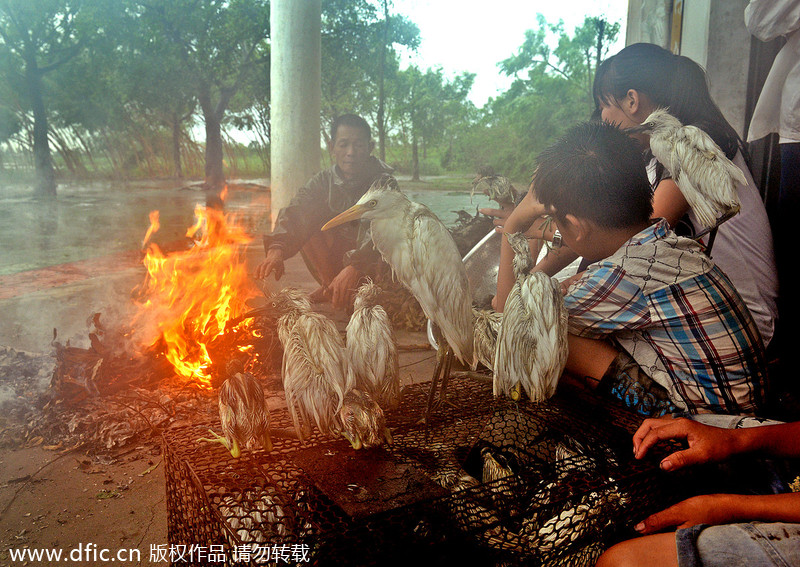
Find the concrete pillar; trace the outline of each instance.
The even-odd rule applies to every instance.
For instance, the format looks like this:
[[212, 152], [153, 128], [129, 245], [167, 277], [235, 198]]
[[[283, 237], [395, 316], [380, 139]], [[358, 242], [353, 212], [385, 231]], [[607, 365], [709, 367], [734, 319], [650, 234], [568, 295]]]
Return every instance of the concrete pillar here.
[[270, 7], [271, 45], [270, 78], [271, 113], [270, 117], [271, 131], [271, 219], [274, 227], [278, 212], [288, 204], [297, 191], [320, 167], [321, 49], [320, 45], [321, 0], [273, 0]]

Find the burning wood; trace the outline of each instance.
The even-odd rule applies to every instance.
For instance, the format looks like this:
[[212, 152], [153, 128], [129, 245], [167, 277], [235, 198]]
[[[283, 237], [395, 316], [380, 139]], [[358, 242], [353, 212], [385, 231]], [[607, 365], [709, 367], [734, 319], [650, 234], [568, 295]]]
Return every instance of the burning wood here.
[[133, 321], [133, 340], [146, 350], [162, 342], [165, 348], [165, 356], [173, 366], [177, 374], [206, 388], [211, 388], [214, 361], [211, 352], [221, 336], [225, 335], [227, 321], [246, 311], [246, 300], [258, 294], [247, 274], [243, 254], [244, 246], [252, 239], [235, 223], [233, 217], [218, 209], [198, 206], [195, 211], [198, 222], [188, 230], [186, 236], [193, 239], [193, 245], [187, 250], [166, 255], [149, 239], [158, 231], [158, 215], [151, 213], [151, 225], [145, 238], [146, 252], [144, 263], [147, 269], [146, 279], [136, 291], [136, 302], [138, 309]]
[[92, 447], [106, 450], [153, 438], [171, 423], [206, 419], [216, 414], [216, 399], [212, 392], [227, 375], [230, 365], [263, 378], [272, 378], [266, 386], [267, 396], [276, 396], [280, 387], [279, 367], [280, 353], [273, 321], [263, 315], [247, 316], [247, 301], [258, 293], [247, 277], [243, 251], [250, 239], [232, 216], [218, 209], [196, 208], [197, 223], [186, 232], [193, 244], [187, 249], [165, 254], [152, 240], [160, 227], [157, 210], [150, 214], [150, 226], [143, 242], [147, 247], [143, 262], [147, 270], [143, 283], [134, 290], [133, 315], [110, 317], [96, 313], [88, 319], [88, 346], [80, 347], [54, 340], [55, 364], [48, 392], [37, 391], [37, 410], [20, 417], [22, 432], [18, 426], [12, 438], [19, 444], [41, 443], [54, 448]]

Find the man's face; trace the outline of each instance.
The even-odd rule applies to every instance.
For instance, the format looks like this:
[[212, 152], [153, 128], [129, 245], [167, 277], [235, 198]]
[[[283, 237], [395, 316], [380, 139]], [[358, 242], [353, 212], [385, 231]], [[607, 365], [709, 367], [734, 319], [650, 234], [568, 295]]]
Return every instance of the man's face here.
[[360, 128], [347, 125], [340, 125], [337, 129], [335, 138], [331, 144], [331, 154], [342, 175], [346, 179], [351, 179], [357, 175], [367, 162], [373, 148], [373, 144], [364, 130]]

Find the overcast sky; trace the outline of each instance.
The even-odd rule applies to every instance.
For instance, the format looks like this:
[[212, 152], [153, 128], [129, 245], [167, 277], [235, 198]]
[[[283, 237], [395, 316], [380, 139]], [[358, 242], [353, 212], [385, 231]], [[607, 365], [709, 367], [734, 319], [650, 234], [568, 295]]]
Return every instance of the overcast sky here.
[[[622, 0], [392, 0], [392, 11], [407, 16], [420, 27], [421, 44], [413, 62], [423, 69], [440, 65], [450, 77], [465, 70], [477, 74], [470, 98], [478, 106], [482, 106], [487, 99], [506, 89], [511, 81], [499, 73], [497, 63], [514, 54], [523, 43], [525, 30], [535, 27], [537, 13], [541, 13], [549, 23], [556, 23], [560, 19], [564, 21], [565, 29], [570, 35], [583, 21], [585, 16], [605, 15], [610, 22], [620, 22], [622, 27], [617, 46], [611, 48], [611, 54], [623, 47], [628, 1]], [[405, 65], [410, 59], [404, 58]]]

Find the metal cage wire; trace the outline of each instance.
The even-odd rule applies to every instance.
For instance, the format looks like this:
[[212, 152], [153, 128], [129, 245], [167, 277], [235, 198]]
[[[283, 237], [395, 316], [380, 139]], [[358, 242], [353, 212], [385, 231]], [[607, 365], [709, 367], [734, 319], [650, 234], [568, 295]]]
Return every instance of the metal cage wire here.
[[[642, 419], [613, 402], [577, 391], [563, 391], [544, 403], [516, 403], [492, 396], [490, 385], [465, 378], [451, 380], [450, 403], [442, 406], [427, 430], [417, 422], [425, 409], [428, 383], [407, 387], [400, 408], [385, 415], [394, 440], [391, 446], [354, 453], [345, 441], [326, 438], [317, 433], [303, 445], [293, 439], [275, 439], [273, 452], [251, 451], [234, 460], [223, 447], [209, 447], [196, 441], [217, 424], [204, 423], [170, 429], [164, 433], [169, 541], [172, 546], [216, 546], [224, 551], [227, 565], [265, 564], [361, 565], [432, 564], [463, 558], [469, 564], [592, 565], [605, 548], [633, 532], [629, 528], [643, 517], [681, 498], [680, 475], [666, 475], [657, 468], [658, 457], [638, 462], [631, 457], [631, 435]], [[272, 427], [291, 428], [286, 411], [272, 413]], [[359, 482], [350, 482], [346, 475], [360, 470]], [[351, 469], [334, 470], [349, 458]], [[377, 467], [376, 479], [361, 478]], [[286, 554], [287, 546], [303, 555]], [[204, 564], [190, 559], [179, 564]]]

